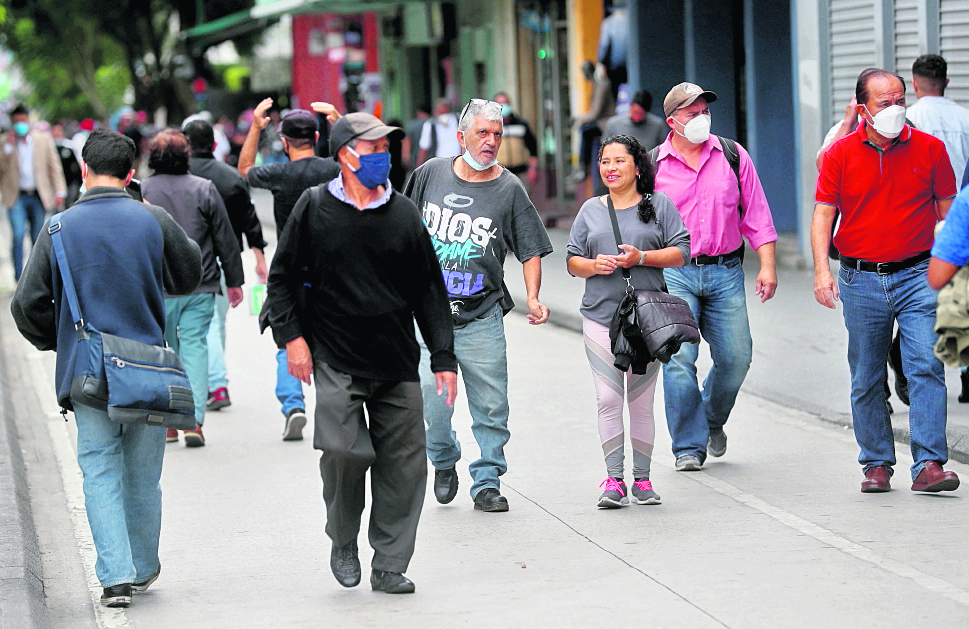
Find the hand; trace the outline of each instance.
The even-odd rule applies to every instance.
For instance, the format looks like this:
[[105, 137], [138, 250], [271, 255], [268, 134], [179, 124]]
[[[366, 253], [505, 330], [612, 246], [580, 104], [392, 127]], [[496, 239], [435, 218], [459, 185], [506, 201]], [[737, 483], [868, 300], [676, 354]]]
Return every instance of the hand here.
[[612, 274], [617, 268], [616, 256], [600, 254], [595, 257], [593, 268], [596, 274]]
[[538, 171], [537, 166], [529, 166], [527, 173], [527, 180], [530, 185], [535, 185], [538, 180]]
[[290, 374], [308, 385], [311, 385], [311, 377], [313, 368], [312, 357], [306, 341], [303, 337], [299, 337], [286, 344], [288, 370]]
[[853, 96], [850, 102], [846, 107], [844, 121], [849, 123], [853, 128], [857, 122], [857, 118], [858, 116], [856, 106], [857, 108], [857, 101], [855, 96]]
[[312, 102], [310, 106], [312, 111], [325, 115], [327, 120], [332, 124], [336, 122], [341, 116], [341, 115], [334, 105], [326, 102], [319, 101], [317, 102]]
[[66, 199], [65, 195], [58, 194], [55, 199], [55, 203], [58, 208], [62, 210], [64, 209]]
[[622, 244], [618, 246], [626, 253], [616, 256], [616, 263], [624, 268], [628, 268], [639, 265], [641, 258], [642, 252], [635, 247], [630, 245]]
[[260, 259], [262, 260], [258, 260], [255, 268], [255, 272], [261, 284], [266, 284], [268, 276], [268, 270], [264, 259]]
[[547, 322], [550, 314], [550, 310], [536, 298], [530, 298], [528, 301], [529, 313], [526, 317], [531, 325], [539, 325]]
[[761, 303], [765, 302], [773, 297], [776, 290], [777, 283], [776, 272], [774, 269], [766, 268], [762, 268], [758, 274], [755, 286], [755, 294], [761, 298]]
[[11, 129], [8, 133], [8, 142], [11, 146], [15, 146], [18, 140], [18, 136], [17, 136], [16, 132]]
[[265, 116], [266, 112], [269, 110], [273, 103], [272, 98], [266, 98], [257, 105], [253, 112], [253, 126], [260, 130], [264, 129], [269, 123], [271, 119]]
[[243, 300], [243, 291], [241, 287], [227, 287], [227, 296], [230, 302], [230, 306], [234, 308], [238, 306]]
[[456, 377], [456, 373], [448, 371], [434, 373], [437, 387], [437, 395], [440, 396], [446, 393], [445, 403], [449, 407], [453, 407], [457, 392]]
[[822, 305], [834, 309], [835, 307], [835, 302], [838, 298], [838, 290], [837, 283], [828, 269], [821, 269], [816, 275], [814, 286], [814, 292], [816, 301]]

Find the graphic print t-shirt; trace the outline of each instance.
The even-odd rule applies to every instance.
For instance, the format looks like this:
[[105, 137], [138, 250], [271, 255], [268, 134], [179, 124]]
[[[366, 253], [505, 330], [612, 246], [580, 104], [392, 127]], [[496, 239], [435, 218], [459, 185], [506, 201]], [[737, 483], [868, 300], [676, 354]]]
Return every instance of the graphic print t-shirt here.
[[428, 161], [414, 172], [405, 188], [405, 192], [419, 208], [439, 260], [450, 303], [453, 322], [458, 328], [484, 315], [499, 301], [506, 314], [514, 305], [504, 283], [503, 263], [509, 249], [521, 261], [551, 253], [552, 247], [542, 222], [519, 179], [505, 169], [497, 179], [484, 182], [471, 182], [460, 179], [452, 170], [452, 158], [437, 158]]

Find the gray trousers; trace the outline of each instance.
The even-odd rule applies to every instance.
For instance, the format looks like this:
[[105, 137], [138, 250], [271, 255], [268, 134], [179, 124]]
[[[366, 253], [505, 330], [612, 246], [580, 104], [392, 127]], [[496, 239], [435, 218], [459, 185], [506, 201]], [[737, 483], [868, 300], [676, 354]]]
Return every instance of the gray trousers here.
[[427, 474], [422, 398], [419, 382], [372, 380], [343, 373], [320, 361], [315, 361], [316, 398], [314, 448], [322, 451], [320, 466], [327, 517], [326, 532], [336, 546], [343, 546], [357, 538], [365, 500], [365, 474], [370, 468], [372, 501], [368, 540], [375, 552], [371, 565], [373, 569], [401, 573], [406, 571], [415, 547], [416, 533], [425, 494]]

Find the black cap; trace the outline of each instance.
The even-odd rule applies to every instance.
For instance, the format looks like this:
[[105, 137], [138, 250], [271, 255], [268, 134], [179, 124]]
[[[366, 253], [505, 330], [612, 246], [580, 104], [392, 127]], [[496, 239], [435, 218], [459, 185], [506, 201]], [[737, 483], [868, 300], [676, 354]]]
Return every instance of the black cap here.
[[341, 117], [331, 128], [329, 140], [330, 154], [335, 156], [339, 149], [349, 142], [355, 139], [361, 139], [370, 141], [389, 136], [404, 137], [403, 129], [383, 124], [379, 119], [372, 115], [364, 112], [354, 112]]
[[318, 128], [316, 117], [312, 112], [301, 109], [293, 109], [282, 118], [280, 131], [284, 136], [295, 139], [314, 139]]

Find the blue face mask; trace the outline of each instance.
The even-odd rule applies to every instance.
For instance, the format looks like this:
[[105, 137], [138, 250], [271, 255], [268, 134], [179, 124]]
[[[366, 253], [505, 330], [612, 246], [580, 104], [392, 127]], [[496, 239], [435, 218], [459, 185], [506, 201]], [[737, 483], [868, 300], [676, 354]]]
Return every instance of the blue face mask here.
[[13, 124], [13, 128], [16, 134], [20, 137], [24, 137], [28, 134], [29, 130], [29, 124], [25, 122], [20, 121]]
[[391, 168], [391, 157], [389, 152], [375, 153], [361, 155], [348, 146], [347, 150], [358, 159], [359, 166], [354, 172], [359, 182], [368, 189], [373, 190], [387, 182]]

